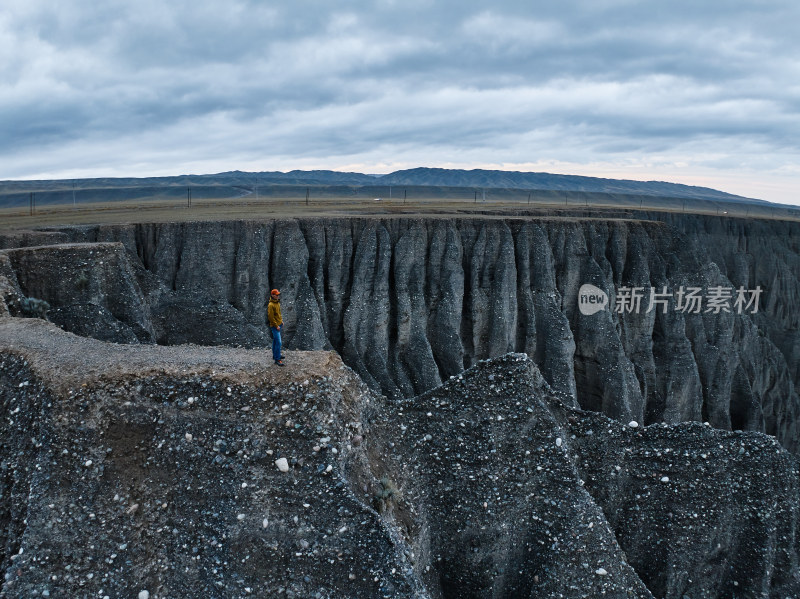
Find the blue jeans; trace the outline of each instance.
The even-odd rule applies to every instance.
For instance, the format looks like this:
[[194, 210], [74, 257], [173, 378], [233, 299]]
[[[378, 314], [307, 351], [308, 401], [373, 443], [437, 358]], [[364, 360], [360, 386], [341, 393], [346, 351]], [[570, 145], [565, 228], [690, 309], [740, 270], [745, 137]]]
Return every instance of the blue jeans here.
[[271, 326], [272, 338], [272, 346], [273, 358], [276, 362], [281, 359], [281, 333], [279, 329]]

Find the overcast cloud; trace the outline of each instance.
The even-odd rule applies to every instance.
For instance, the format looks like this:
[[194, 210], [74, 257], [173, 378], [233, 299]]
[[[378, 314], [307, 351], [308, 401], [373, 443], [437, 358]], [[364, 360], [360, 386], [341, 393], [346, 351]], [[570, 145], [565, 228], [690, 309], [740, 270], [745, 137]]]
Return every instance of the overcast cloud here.
[[722, 1], [564, 0], [560, 2], [305, 1], [284, 2], [181, 0], [106, 1], [93, 4], [82, 1], [5, 0], [0, 11], [0, 175], [1, 179], [182, 174], [242, 170], [283, 170], [314, 168], [378, 172], [421, 166], [530, 170], [698, 184], [748, 196], [800, 204], [800, 4], [794, 0]]

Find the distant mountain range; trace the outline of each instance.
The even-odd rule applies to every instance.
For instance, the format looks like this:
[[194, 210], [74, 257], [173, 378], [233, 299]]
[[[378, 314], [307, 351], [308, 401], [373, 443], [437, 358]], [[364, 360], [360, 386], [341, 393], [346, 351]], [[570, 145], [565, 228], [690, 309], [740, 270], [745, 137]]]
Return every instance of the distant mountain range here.
[[661, 196], [700, 199], [753, 200], [708, 188], [664, 182], [650, 181], [621, 180], [592, 177], [531, 172], [505, 171], [476, 169], [468, 170], [429, 168], [416, 168], [398, 171], [380, 177], [379, 181], [384, 184], [399, 185], [418, 185], [512, 189], [594, 192], [617, 194], [627, 194]]
[[104, 178], [68, 180], [12, 181], [0, 182], [0, 206], [12, 206], [26, 203], [31, 192], [37, 193], [37, 202], [50, 203], [69, 201], [73, 190], [80, 190], [82, 200], [109, 200], [185, 194], [187, 187], [197, 187], [198, 196], [237, 197], [250, 193], [257, 185], [266, 195], [271, 188], [293, 186], [376, 188], [382, 186], [442, 188], [492, 189], [623, 194], [692, 199], [762, 202], [708, 188], [656, 181], [638, 181], [543, 173], [476, 169], [466, 170], [421, 167], [379, 175], [323, 170], [279, 172], [249, 172], [235, 171], [204, 175], [185, 175], [165, 177], [130, 178]]

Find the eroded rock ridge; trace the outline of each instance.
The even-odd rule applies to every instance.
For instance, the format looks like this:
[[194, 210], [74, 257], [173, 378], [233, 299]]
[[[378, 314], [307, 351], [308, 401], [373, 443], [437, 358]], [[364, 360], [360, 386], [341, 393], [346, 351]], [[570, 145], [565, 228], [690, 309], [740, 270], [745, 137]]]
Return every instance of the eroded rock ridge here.
[[[482, 359], [514, 351], [530, 355], [552, 388], [572, 398], [573, 404], [625, 421], [654, 422], [707, 421], [719, 429], [760, 430], [776, 436], [785, 447], [797, 452], [800, 369], [800, 280], [800, 244], [797, 224], [681, 215], [657, 215], [658, 221], [523, 218], [385, 219], [377, 218], [157, 224], [64, 228], [9, 237], [4, 245], [68, 242], [74, 244], [6, 250], [6, 271], [24, 295], [45, 299], [51, 304], [51, 319], [70, 331], [124, 342], [229, 344], [256, 347], [270, 343], [264, 317], [269, 288], [282, 288], [286, 346], [298, 349], [335, 349], [370, 387], [396, 399], [425, 392]], [[578, 311], [578, 289], [588, 282], [612, 297], [622, 287], [677, 291], [681, 287], [763, 289], [758, 312], [684, 313], [676, 309], [646, 311], [647, 296], [638, 312], [620, 314], [608, 309], [589, 316]]]

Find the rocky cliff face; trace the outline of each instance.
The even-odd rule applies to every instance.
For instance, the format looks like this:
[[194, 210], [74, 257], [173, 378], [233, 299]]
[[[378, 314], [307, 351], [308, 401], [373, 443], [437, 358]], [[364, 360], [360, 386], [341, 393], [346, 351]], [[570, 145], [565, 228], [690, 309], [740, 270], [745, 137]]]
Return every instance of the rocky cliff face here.
[[[411, 544], [423, 561], [422, 577], [432, 597], [786, 597], [798, 594], [797, 530], [794, 509], [798, 487], [797, 461], [780, 447], [774, 439], [757, 433], [725, 432], [694, 422], [679, 425], [620, 423], [598, 414], [571, 409], [553, 394], [525, 354], [510, 354], [478, 365], [422, 396], [398, 402], [368, 428], [372, 464], [380, 464], [404, 494], [392, 508], [396, 518], [407, 525]], [[771, 475], [759, 477], [766, 467]]]
[[293, 356], [293, 370], [272, 368], [263, 352], [184, 346], [178, 348], [104, 343], [64, 333], [37, 319], [0, 319], [0, 478], [0, 596], [10, 598], [34, 597], [136, 596], [143, 589], [154, 599], [165, 597], [426, 597], [392, 528], [356, 497], [343, 477], [341, 463], [351, 437], [357, 433], [366, 389], [332, 352]]
[[0, 564], [2, 597], [129, 596], [145, 589], [150, 597], [443, 598], [603, 597], [795, 597], [800, 591], [798, 564], [798, 473], [796, 460], [772, 438], [756, 432], [723, 432], [701, 424], [635, 426], [565, 406], [525, 354], [510, 354], [478, 364], [419, 397], [397, 401], [373, 394], [333, 352], [289, 352], [287, 369], [274, 367], [265, 352], [237, 348], [106, 343], [69, 334], [39, 319], [0, 318]]
[[[709, 421], [715, 428], [758, 430], [777, 436], [786, 447], [797, 452], [800, 367], [799, 305], [800, 299], [800, 231], [796, 224], [678, 215], [658, 215], [661, 221], [502, 218], [420, 219], [344, 219], [164, 224], [65, 228], [56, 232], [74, 242], [116, 242], [140, 290], [126, 295], [151, 314], [150, 324], [112, 313], [139, 341], [219, 343], [262, 346], [269, 342], [264, 323], [268, 289], [281, 287], [287, 347], [299, 349], [334, 349], [371, 387], [397, 399], [425, 392], [482, 359], [512, 351], [529, 354], [551, 386], [577, 406], [603, 412], [622, 421], [656, 422]], [[763, 289], [758, 310], [686, 313], [676, 309], [676, 294], [681, 287]], [[587, 316], [578, 309], [578, 289], [588, 282], [613, 298], [620, 288], [644, 288], [641, 310], [621, 313], [608, 309]], [[43, 270], [23, 260], [19, 250], [8, 250], [24, 294], [44, 296], [60, 315], [69, 292], [46, 285], [58, 262]], [[666, 286], [672, 298], [666, 308], [647, 311], [651, 287], [659, 293]], [[80, 332], [79, 319], [74, 308], [64, 319], [67, 328]]]

